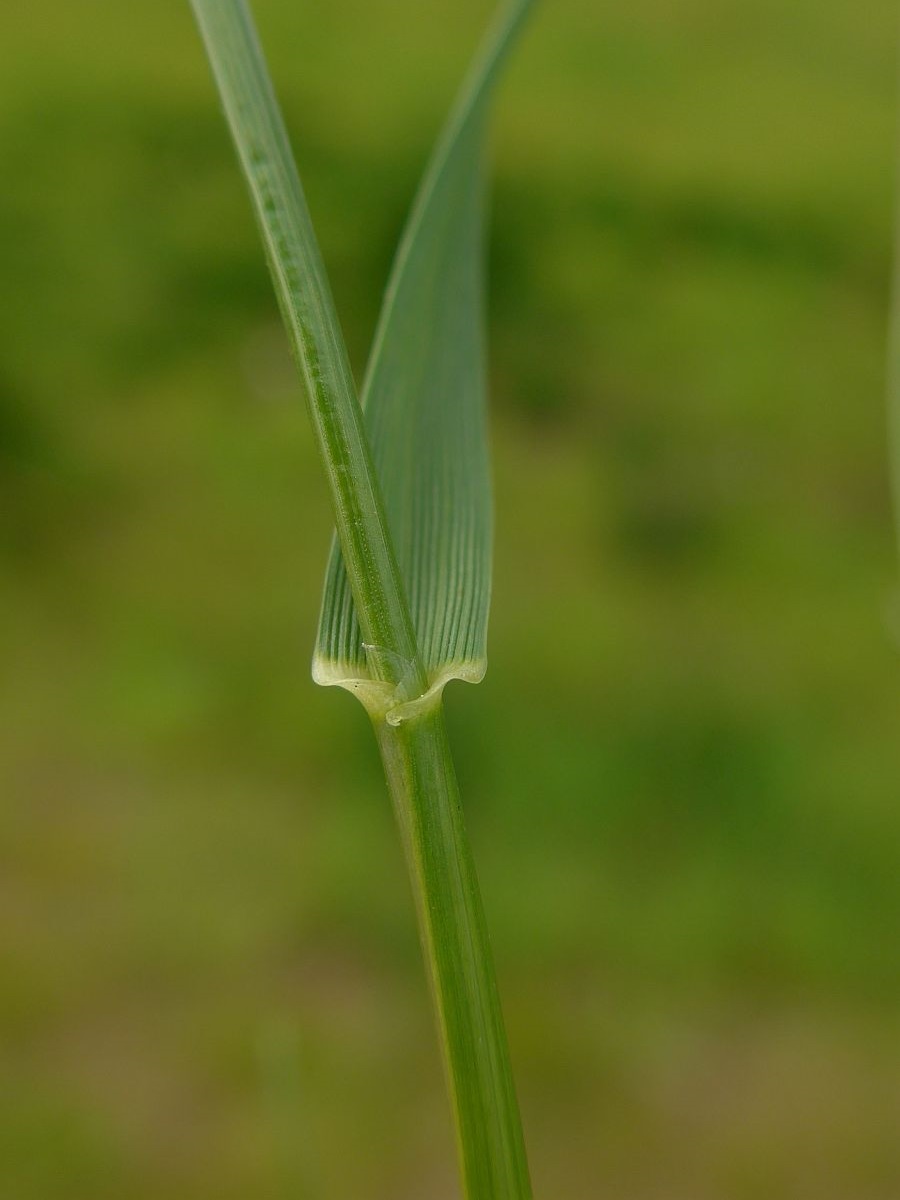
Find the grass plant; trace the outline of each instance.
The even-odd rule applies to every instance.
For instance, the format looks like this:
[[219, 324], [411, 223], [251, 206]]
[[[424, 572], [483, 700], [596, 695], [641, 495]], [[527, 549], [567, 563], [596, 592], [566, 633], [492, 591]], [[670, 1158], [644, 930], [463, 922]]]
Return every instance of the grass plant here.
[[[896, 5], [814, 4], [589, 5], [565, 0], [541, 10], [498, 116], [490, 337], [496, 526], [487, 687], [451, 686], [444, 705], [496, 956], [537, 1191], [548, 1197], [747, 1195], [900, 1196], [894, 1096], [900, 957], [888, 951], [900, 922], [900, 689], [878, 616], [897, 569], [884, 483], [884, 318], [895, 150]], [[370, 730], [358, 704], [305, 685], [331, 510], [246, 198], [188, 4], [47, 2], [17, 7], [0, 44], [3, 275], [0, 386], [0, 636], [4, 657], [0, 759], [4, 893], [0, 1006], [8, 1114], [0, 1140], [0, 1192], [18, 1200], [237, 1200], [449, 1197], [456, 1194], [441, 1091], [403, 866]], [[256, 14], [301, 170], [359, 384], [392, 256], [420, 169], [490, 0], [463, 4], [259, 1]]]
[[396, 256], [366, 375], [358, 399], [321, 255], [249, 9], [243, 0], [192, 0], [256, 214], [292, 349], [301, 374], [334, 508], [336, 535], [328, 567], [313, 669], [317, 682], [345, 687], [362, 701], [374, 728], [406, 855], [443, 1053], [465, 1193], [472, 1200], [524, 1200], [532, 1194], [493, 965], [442, 712], [442, 688], [453, 677], [477, 682], [484, 674], [490, 586], [492, 523], [485, 407], [483, 324], [483, 168], [485, 131], [493, 86], [530, 3], [516, 0], [503, 11], [479, 53], [428, 165]]

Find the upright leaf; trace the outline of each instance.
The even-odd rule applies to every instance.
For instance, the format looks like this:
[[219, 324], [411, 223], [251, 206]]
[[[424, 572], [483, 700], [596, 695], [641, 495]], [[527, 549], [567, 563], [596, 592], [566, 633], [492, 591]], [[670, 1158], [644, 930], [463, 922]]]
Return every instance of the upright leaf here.
[[191, 0], [254, 206], [291, 347], [303, 377], [310, 414], [331, 491], [338, 534], [365, 637], [370, 646], [369, 669], [381, 692], [390, 695], [402, 683], [420, 692], [426, 685], [394, 554], [347, 357], [326, 274], [285, 129], [246, 0]]
[[[402, 681], [387, 719], [396, 722], [420, 709], [452, 677], [478, 681], [486, 668], [486, 637], [491, 584], [492, 514], [485, 404], [484, 293], [484, 148], [489, 103], [502, 62], [529, 6], [529, 0], [513, 0], [488, 37], [464, 85], [424, 175], [395, 260], [362, 392], [365, 425], [427, 683], [425, 697], [419, 696], [403, 663], [396, 664]], [[360, 626], [340, 543], [335, 539], [327, 572], [313, 671], [318, 683], [345, 685], [364, 697], [371, 675], [371, 651]]]

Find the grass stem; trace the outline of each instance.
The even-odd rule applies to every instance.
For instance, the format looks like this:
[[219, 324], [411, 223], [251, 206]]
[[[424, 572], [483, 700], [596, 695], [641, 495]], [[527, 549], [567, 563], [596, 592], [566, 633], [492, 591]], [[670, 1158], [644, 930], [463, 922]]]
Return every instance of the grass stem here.
[[404, 847], [415, 898], [420, 932], [437, 1017], [446, 1074], [456, 1128], [458, 1152], [467, 1200], [530, 1200], [531, 1192], [520, 1118], [511, 1071], [508, 1048], [481, 899], [462, 816], [456, 776], [447, 738], [441, 703], [438, 699], [428, 711], [395, 727], [380, 719], [373, 722]]

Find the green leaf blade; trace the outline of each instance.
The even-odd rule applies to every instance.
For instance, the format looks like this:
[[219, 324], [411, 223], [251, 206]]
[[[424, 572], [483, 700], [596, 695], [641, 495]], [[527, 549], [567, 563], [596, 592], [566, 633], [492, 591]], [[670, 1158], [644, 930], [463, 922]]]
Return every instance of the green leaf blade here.
[[325, 270], [283, 122], [246, 0], [191, 0], [251, 197], [292, 350], [305, 383], [308, 406], [331, 493], [338, 536], [348, 570], [348, 582], [370, 651], [367, 656], [371, 680], [387, 696], [402, 682], [397, 663], [405, 663], [403, 679], [410, 675], [413, 690], [425, 690], [425, 679], [406, 602], [345, 347]]
[[[438, 692], [451, 677], [477, 681], [485, 674], [493, 526], [486, 407], [484, 324], [484, 178], [485, 134], [491, 98], [503, 62], [529, 6], [529, 0], [517, 0], [507, 8], [480, 53], [427, 167], [394, 263], [362, 393], [365, 424], [427, 683], [426, 699]], [[370, 677], [365, 637], [360, 631], [340, 545], [335, 540], [329, 562], [313, 668], [316, 681], [361, 691]], [[400, 691], [395, 718], [416, 710], [421, 699]]]

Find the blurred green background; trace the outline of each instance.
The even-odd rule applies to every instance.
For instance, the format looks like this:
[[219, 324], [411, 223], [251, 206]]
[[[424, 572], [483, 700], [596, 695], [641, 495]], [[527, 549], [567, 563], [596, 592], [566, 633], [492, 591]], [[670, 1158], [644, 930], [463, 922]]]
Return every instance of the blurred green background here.
[[[647, 0], [545, 0], [512, 69], [497, 116], [490, 330], [498, 531], [490, 674], [481, 688], [452, 687], [447, 704], [498, 963], [538, 1196], [570, 1200], [888, 1200], [899, 1195], [900, 765], [898, 662], [889, 631], [896, 577], [886, 475], [882, 401], [893, 173], [896, 17], [894, 0]], [[452, 1142], [402, 859], [364, 714], [345, 694], [313, 687], [308, 668], [330, 527], [327, 498], [243, 191], [186, 3], [37, 0], [5, 12], [0, 50], [0, 648], [0, 854], [0, 1196], [7, 1200], [451, 1199], [456, 1193]], [[426, 152], [490, 10], [488, 0], [259, 0], [256, 6], [357, 371], [362, 369], [393, 247]]]

